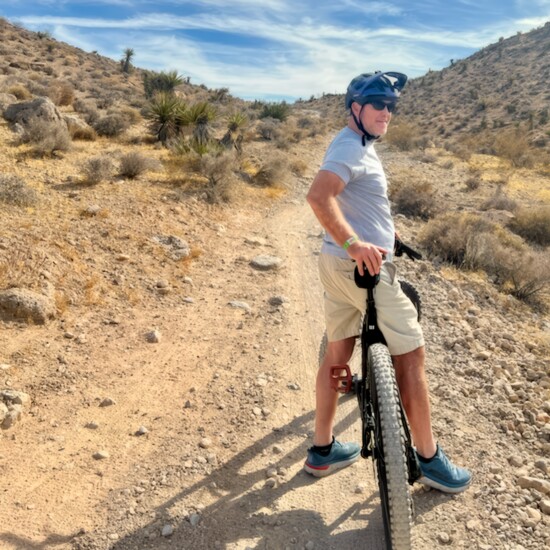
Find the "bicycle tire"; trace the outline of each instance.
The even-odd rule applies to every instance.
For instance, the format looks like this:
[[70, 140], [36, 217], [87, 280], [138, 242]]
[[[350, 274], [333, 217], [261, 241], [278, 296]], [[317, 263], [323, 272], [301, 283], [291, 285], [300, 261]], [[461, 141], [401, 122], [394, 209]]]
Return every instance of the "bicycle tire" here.
[[381, 344], [374, 344], [368, 349], [369, 379], [375, 419], [375, 457], [386, 538], [386, 546], [388, 550], [411, 550], [412, 499], [409, 491], [405, 436], [402, 423], [401, 406], [392, 361], [387, 347]]
[[404, 293], [410, 300], [413, 304], [417, 312], [417, 320], [420, 321], [421, 319], [422, 308], [422, 304], [420, 295], [414, 286], [410, 282], [403, 280], [398, 281]]

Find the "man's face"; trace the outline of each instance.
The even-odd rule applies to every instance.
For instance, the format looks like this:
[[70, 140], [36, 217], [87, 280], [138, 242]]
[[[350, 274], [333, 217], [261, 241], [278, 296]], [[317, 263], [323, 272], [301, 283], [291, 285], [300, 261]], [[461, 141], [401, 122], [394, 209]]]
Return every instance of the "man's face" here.
[[375, 136], [382, 136], [387, 132], [388, 126], [392, 116], [386, 107], [382, 110], [376, 110], [372, 104], [365, 104], [361, 111], [361, 104], [353, 103], [351, 108], [354, 110], [356, 117], [359, 117], [359, 113], [361, 112], [361, 117], [360, 119], [365, 129], [371, 134]]

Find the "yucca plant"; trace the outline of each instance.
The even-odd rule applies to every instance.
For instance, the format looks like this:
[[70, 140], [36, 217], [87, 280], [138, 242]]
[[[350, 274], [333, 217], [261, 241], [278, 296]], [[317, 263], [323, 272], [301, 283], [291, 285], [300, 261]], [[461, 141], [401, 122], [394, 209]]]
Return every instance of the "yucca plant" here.
[[145, 117], [152, 121], [153, 130], [159, 141], [164, 143], [170, 138], [178, 134], [185, 119], [185, 115], [187, 106], [182, 99], [168, 92], [158, 92], [150, 102], [145, 113]]
[[143, 76], [144, 89], [147, 97], [151, 97], [158, 92], [165, 92], [172, 93], [176, 87], [184, 82], [184, 77], [178, 74], [176, 70], [166, 72], [162, 71], [158, 73], [151, 71], [145, 72]]
[[124, 57], [121, 61], [123, 73], [130, 73], [132, 69], [132, 66], [131, 61], [135, 54], [134, 50], [131, 48], [126, 48], [124, 51]]
[[213, 106], [206, 102], [199, 102], [193, 105], [192, 105], [182, 114], [181, 123], [182, 125], [187, 124], [194, 126], [193, 133], [193, 137], [197, 142], [199, 144], [203, 145], [208, 144], [211, 140], [211, 129], [210, 124], [216, 117], [216, 111]]
[[220, 141], [220, 144], [227, 148], [234, 146], [236, 139], [235, 134], [248, 123], [248, 118], [243, 112], [239, 112], [233, 114], [228, 117], [227, 122], [228, 124], [226, 133]]

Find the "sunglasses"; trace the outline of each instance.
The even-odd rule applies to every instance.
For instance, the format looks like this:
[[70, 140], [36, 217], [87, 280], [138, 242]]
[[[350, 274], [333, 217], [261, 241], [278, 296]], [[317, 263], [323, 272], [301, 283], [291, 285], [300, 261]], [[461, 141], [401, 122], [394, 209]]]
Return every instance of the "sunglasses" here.
[[382, 100], [371, 100], [366, 102], [369, 104], [377, 111], [383, 111], [385, 107], [386, 108], [387, 108], [389, 113], [393, 113], [396, 109], [397, 107], [397, 103], [395, 102], [386, 102]]

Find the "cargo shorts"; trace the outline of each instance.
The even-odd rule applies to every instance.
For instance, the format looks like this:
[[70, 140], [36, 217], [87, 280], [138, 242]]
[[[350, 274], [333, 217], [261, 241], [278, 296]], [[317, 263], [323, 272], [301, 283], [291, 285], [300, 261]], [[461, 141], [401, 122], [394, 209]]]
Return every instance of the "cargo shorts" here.
[[[319, 257], [320, 278], [324, 288], [325, 315], [328, 341], [336, 341], [360, 335], [362, 319], [366, 308], [367, 291], [356, 286], [354, 279], [354, 271], [356, 264], [353, 260], [340, 258], [323, 252]], [[417, 317], [416, 309], [411, 301], [403, 292], [396, 276], [397, 269], [393, 263], [385, 261], [380, 272], [380, 281], [374, 289], [374, 293], [378, 325], [385, 339], [391, 355], [401, 355], [412, 351], [424, 345], [423, 333]]]

